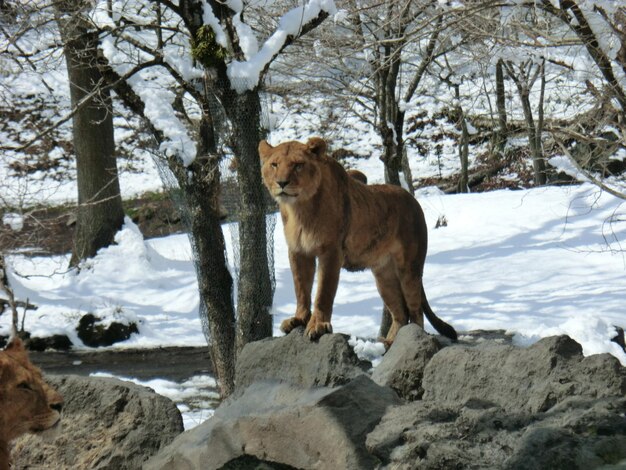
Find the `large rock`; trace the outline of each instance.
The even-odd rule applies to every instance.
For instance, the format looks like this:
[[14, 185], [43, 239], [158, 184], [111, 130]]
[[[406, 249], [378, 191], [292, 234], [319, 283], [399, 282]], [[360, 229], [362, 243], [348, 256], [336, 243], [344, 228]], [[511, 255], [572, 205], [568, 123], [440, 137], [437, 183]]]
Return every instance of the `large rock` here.
[[138, 333], [137, 323], [132, 322], [128, 323], [112, 322], [104, 322], [98, 317], [88, 312], [80, 319], [76, 329], [78, 336], [85, 345], [91, 347], [109, 346], [122, 341], [128, 340], [133, 333]]
[[423, 394], [422, 381], [424, 370], [429, 361], [442, 347], [441, 343], [433, 336], [429, 335], [416, 324], [409, 324], [400, 329], [391, 347], [384, 356], [382, 360], [372, 373], [372, 379], [380, 385], [390, 386], [403, 398], [410, 401], [421, 399]]
[[[431, 469], [446, 470], [452, 468], [493, 469], [545, 469], [560, 470], [601, 468], [606, 465], [626, 464], [626, 398], [611, 397], [602, 399], [570, 398], [553, 408], [549, 413], [511, 413], [485, 402], [469, 401], [463, 406], [442, 409], [437, 403], [419, 401], [391, 409], [372, 433], [368, 435], [366, 443], [369, 451], [379, 459], [383, 468], [404, 469]], [[613, 468], [626, 468], [624, 465]]]
[[590, 469], [626, 463], [626, 370], [615, 357], [608, 355], [583, 356], [580, 345], [567, 336], [544, 338], [527, 349], [485, 341], [475, 346], [459, 345], [444, 348], [433, 356], [424, 370], [422, 385], [425, 391], [422, 400], [391, 409], [367, 438], [367, 449], [388, 468], [446, 469], [451, 468], [504, 469]]
[[317, 341], [312, 341], [303, 336], [304, 328], [296, 328], [288, 335], [276, 338], [271, 338], [247, 344], [239, 355], [236, 368], [236, 387], [239, 392], [256, 381], [273, 381], [284, 382], [305, 387], [320, 386], [334, 386], [347, 383], [371, 367], [369, 362], [359, 360], [353, 349], [348, 343], [348, 337], [341, 334], [325, 334]]
[[[380, 461], [365, 450], [365, 437], [376, 425], [390, 405], [397, 405], [401, 402], [391, 389], [379, 386], [365, 375], [361, 375], [344, 386], [304, 388], [285, 383], [257, 382], [247, 387], [239, 397], [221, 406], [210, 420], [178, 437], [174, 442], [146, 464], [145, 469], [182, 470], [192, 469], [205, 470], [224, 468], [285, 468], [284, 465], [306, 469], [362, 469], [375, 468]], [[268, 465], [265, 467], [241, 466], [243, 462]]]
[[[237, 367], [237, 393], [217, 410], [213, 418], [179, 437], [145, 465], [149, 469], [232, 469], [255, 468], [280, 469], [338, 468], [439, 469], [462, 468], [485, 469], [565, 469], [624, 468], [626, 463], [626, 369], [610, 355], [583, 357], [580, 345], [566, 336], [546, 338], [526, 349], [504, 344], [503, 338], [489, 337], [478, 342], [443, 347], [415, 326], [402, 328], [393, 346], [373, 374], [377, 384], [363, 373], [343, 336], [326, 335], [316, 344], [302, 338], [302, 332], [247, 346]], [[405, 397], [402, 402], [388, 385]]]
[[184, 429], [180, 413], [172, 401], [155, 393], [151, 389], [111, 378], [90, 378], [74, 376], [46, 376], [47, 381], [61, 392], [65, 400], [62, 419], [62, 428], [51, 442], [43, 442], [39, 437], [28, 435], [17, 440], [13, 451], [14, 469], [41, 468], [60, 470], [65, 469], [107, 469], [116, 470], [141, 468], [144, 461], [174, 439]]
[[458, 406], [472, 399], [490, 402], [512, 412], [527, 412], [534, 413], [546, 411], [569, 396], [586, 396], [592, 398], [614, 396], [624, 396], [626, 392], [626, 370], [613, 355], [605, 354], [583, 357], [581, 345], [566, 336], [555, 336], [542, 339], [527, 349], [488, 342], [484, 342], [472, 347], [460, 345], [445, 348], [433, 357], [424, 370], [423, 384], [425, 401], [434, 401], [443, 406]]

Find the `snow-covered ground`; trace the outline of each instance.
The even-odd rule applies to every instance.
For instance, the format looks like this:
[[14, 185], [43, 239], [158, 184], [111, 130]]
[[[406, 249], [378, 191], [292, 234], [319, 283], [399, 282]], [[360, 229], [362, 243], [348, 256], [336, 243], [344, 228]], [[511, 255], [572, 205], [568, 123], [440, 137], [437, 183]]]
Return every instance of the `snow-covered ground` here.
[[[516, 342], [527, 344], [543, 336], [566, 333], [582, 343], [585, 354], [611, 352], [626, 365], [626, 356], [611, 339], [613, 325], [626, 326], [625, 292], [626, 288], [626, 223], [623, 203], [589, 184], [580, 186], [556, 187], [462, 195], [442, 195], [432, 191], [418, 198], [423, 206], [430, 231], [430, 244], [424, 278], [429, 301], [438, 314], [461, 331], [476, 329], [503, 329], [515, 333]], [[198, 291], [188, 238], [184, 233], [145, 241], [133, 222], [128, 221], [116, 238], [116, 244], [104, 249], [79, 272], [67, 271], [68, 256], [43, 257], [9, 256], [10, 280], [19, 299], [28, 299], [40, 307], [26, 316], [25, 327], [34, 337], [58, 333], [67, 334], [78, 348], [82, 347], [74, 329], [80, 316], [89, 311], [106, 319], [126, 319], [138, 322], [140, 333], [114, 347], [147, 347], [206, 344], [198, 314]], [[335, 303], [333, 322], [335, 331], [367, 339], [376, 339], [382, 305], [371, 274], [343, 272]], [[281, 223], [278, 217], [275, 238], [276, 293], [274, 302], [275, 332], [281, 320], [293, 314], [295, 307], [293, 288]], [[10, 317], [4, 314], [0, 319], [0, 334], [8, 333]], [[434, 230], [434, 225], [440, 215], [446, 215], [448, 226]], [[230, 227], [225, 226], [225, 239], [231, 244]]]
[[[626, 326], [626, 204], [587, 183], [579, 186], [555, 187], [458, 195], [443, 195], [435, 188], [423, 188], [416, 194], [427, 216], [430, 243], [424, 278], [426, 292], [436, 313], [461, 331], [476, 329], [504, 329], [514, 334], [514, 342], [525, 346], [547, 335], [568, 334], [581, 343], [585, 354], [610, 352], [626, 365], [626, 354], [610, 339], [614, 334], [613, 325]], [[198, 292], [190, 245], [185, 233], [146, 241], [130, 220], [116, 236], [116, 244], [103, 250], [79, 272], [67, 270], [69, 256], [37, 257], [15, 254], [8, 257], [10, 281], [19, 300], [27, 299], [40, 307], [27, 313], [24, 324], [34, 337], [66, 333], [77, 348], [84, 347], [74, 331], [78, 321], [87, 311], [107, 320], [137, 321], [140, 333], [114, 348], [206, 345], [198, 312]], [[371, 273], [343, 273], [334, 306], [333, 330], [352, 335], [357, 351], [376, 363], [384, 348], [376, 342], [382, 306]], [[76, 183], [72, 177], [55, 181], [36, 173], [27, 179], [9, 177], [5, 165], [0, 165], [3, 198], [18, 205], [37, 203], [55, 204], [75, 201]], [[350, 165], [365, 172], [370, 182], [382, 182], [383, 174], [377, 135], [352, 121], [327, 135], [333, 148], [344, 147], [371, 158], [350, 160]], [[281, 222], [278, 217], [275, 230], [276, 291], [274, 300], [275, 334], [281, 321], [295, 311], [293, 287]], [[163, 188], [162, 181], [148, 153], [135, 155], [134, 172], [122, 168], [120, 180], [124, 198]], [[301, 110], [292, 113], [277, 102], [271, 113], [282, 118], [269, 138], [272, 144], [316, 134], [314, 116]], [[455, 147], [445, 147], [442, 156], [410, 157], [413, 174], [425, 177], [459, 170]], [[214, 389], [213, 378], [203, 377], [183, 386], [162, 380], [144, 383], [182, 404], [189, 388]], [[193, 410], [180, 403], [187, 428], [194, 426], [213, 413], [201, 404]], [[1, 315], [0, 335], [9, 333], [10, 315]], [[19, 228], [20, 216], [3, 215], [3, 222]], [[228, 250], [232, 254], [232, 226], [224, 226]], [[445, 216], [449, 225], [434, 230], [438, 217]]]
[[[525, 346], [547, 335], [568, 334], [583, 345], [584, 354], [612, 353], [626, 366], [626, 355], [610, 338], [615, 335], [613, 325], [626, 326], [626, 204], [588, 183], [579, 186], [547, 187], [515, 191], [504, 190], [464, 195], [444, 195], [435, 188], [424, 188], [417, 196], [425, 211], [429, 231], [429, 249], [424, 278], [426, 292], [435, 311], [459, 331], [478, 329], [503, 329], [514, 334], [514, 342]], [[137, 321], [140, 332], [114, 348], [206, 345], [198, 312], [198, 292], [190, 245], [186, 234], [146, 240], [129, 219], [117, 236], [115, 245], [102, 250], [78, 272], [67, 270], [69, 255], [35, 258], [15, 253], [8, 257], [10, 281], [19, 300], [27, 299], [40, 307], [27, 313], [24, 324], [33, 336], [68, 334], [76, 348], [84, 347], [74, 331], [79, 318], [89, 311], [106, 320]], [[335, 302], [333, 319], [334, 331], [350, 334], [358, 351], [375, 362], [384, 349], [376, 341], [382, 307], [371, 273], [343, 273]], [[281, 222], [278, 217], [275, 230], [276, 291], [273, 310], [276, 336], [279, 323], [295, 311], [293, 287]], [[212, 377], [203, 377], [183, 386], [162, 380], [144, 383], [180, 403], [191, 388], [215, 389]], [[201, 404], [194, 410], [180, 404], [187, 429], [213, 414]], [[145, 183], [147, 189], [159, 188], [158, 179], [141, 174], [133, 181], [130, 172], [126, 184], [136, 191]], [[371, 181], [379, 181], [382, 173], [375, 158], [356, 166], [366, 172]], [[1, 315], [0, 334], [9, 333], [10, 315]], [[225, 225], [225, 238], [232, 253], [232, 227]], [[444, 227], [433, 229], [438, 218], [443, 215], [449, 223]], [[416, 168], [423, 174], [429, 168]]]

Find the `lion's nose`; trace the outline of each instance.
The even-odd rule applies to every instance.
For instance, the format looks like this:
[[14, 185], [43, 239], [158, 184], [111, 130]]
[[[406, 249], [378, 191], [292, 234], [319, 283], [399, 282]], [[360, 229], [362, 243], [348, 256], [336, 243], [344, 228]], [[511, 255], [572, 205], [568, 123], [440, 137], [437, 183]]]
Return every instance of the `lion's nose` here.
[[60, 413], [61, 412], [63, 408], [63, 403], [61, 402], [56, 403], [50, 404], [50, 408]]
[[279, 188], [284, 189], [289, 183], [288, 179], [283, 181], [277, 181], [277, 184], [281, 187]]

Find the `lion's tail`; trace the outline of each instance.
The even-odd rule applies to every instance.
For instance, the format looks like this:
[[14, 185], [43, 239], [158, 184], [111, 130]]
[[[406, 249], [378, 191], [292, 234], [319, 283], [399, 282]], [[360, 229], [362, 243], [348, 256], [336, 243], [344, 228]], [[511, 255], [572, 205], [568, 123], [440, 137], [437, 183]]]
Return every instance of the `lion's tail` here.
[[441, 334], [447, 337], [454, 342], [458, 341], [457, 340], [457, 333], [453, 327], [444, 321], [439, 318], [432, 310], [428, 302], [424, 288], [422, 287], [422, 308], [425, 315], [428, 320], [435, 329]]

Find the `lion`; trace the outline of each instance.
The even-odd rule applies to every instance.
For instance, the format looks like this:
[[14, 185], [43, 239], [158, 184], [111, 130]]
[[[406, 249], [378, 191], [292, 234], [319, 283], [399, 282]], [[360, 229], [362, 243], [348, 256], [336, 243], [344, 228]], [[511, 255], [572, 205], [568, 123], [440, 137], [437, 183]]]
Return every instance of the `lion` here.
[[[285, 334], [299, 326], [305, 326], [305, 334], [313, 340], [332, 332], [331, 319], [334, 300], [342, 267], [350, 271], [371, 269], [375, 277], [377, 288], [392, 317], [392, 323], [384, 342], [387, 349], [391, 345], [399, 329], [410, 321], [424, 327], [424, 314], [438, 332], [456, 342], [457, 334], [454, 328], [436, 316], [429, 305], [422, 283], [422, 277], [427, 249], [427, 230], [423, 212], [417, 200], [407, 191], [397, 186], [381, 184], [366, 185], [366, 179], [353, 171], [349, 174], [338, 162], [326, 155], [326, 141], [314, 136], [305, 144], [295, 141], [285, 142], [273, 148], [265, 139], [259, 143], [263, 182], [279, 206], [284, 228], [297, 303], [295, 315], [283, 321], [280, 328]], [[313, 307], [311, 303], [312, 288], [317, 262], [317, 291]]]
[[52, 388], [43, 380], [40, 370], [31, 363], [21, 340], [16, 336], [0, 354], [0, 470], [8, 470], [10, 466], [10, 442], [25, 433], [39, 433], [59, 426], [63, 402], [61, 395]]

